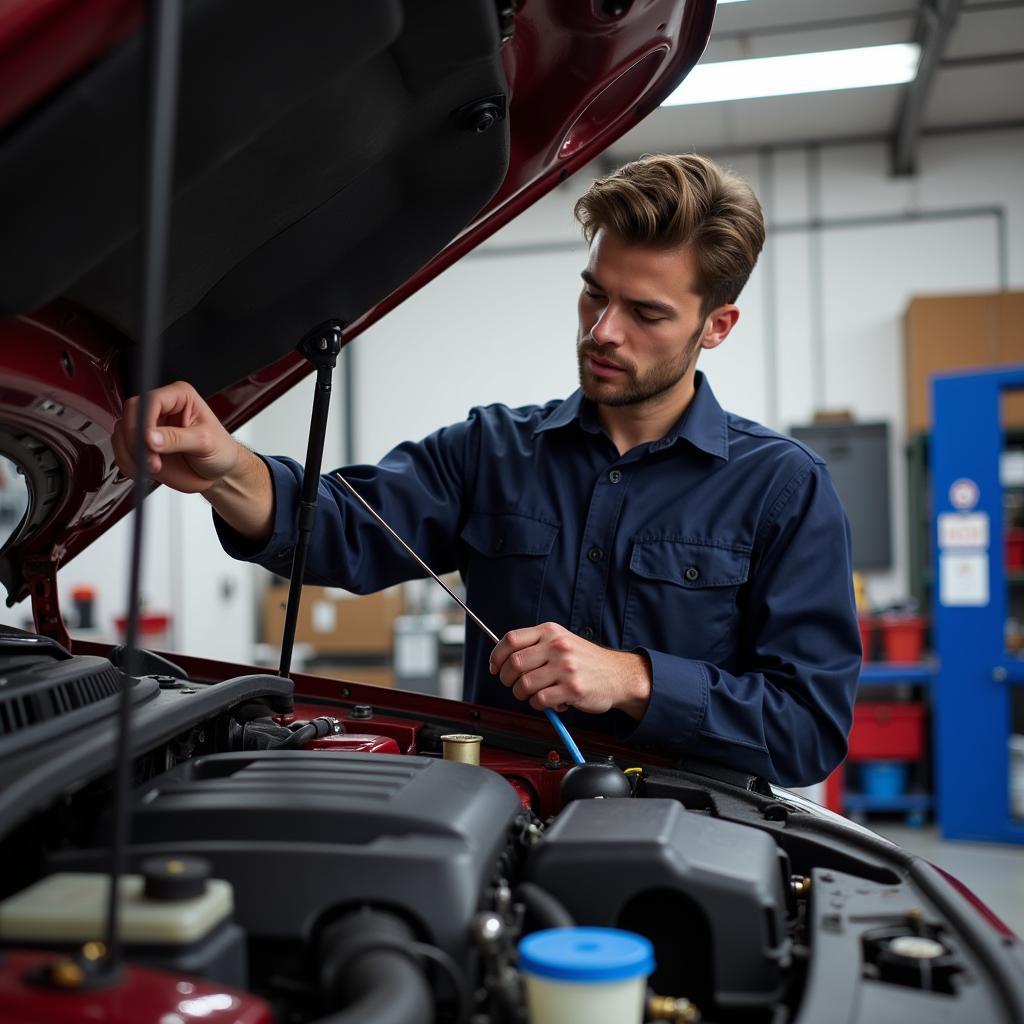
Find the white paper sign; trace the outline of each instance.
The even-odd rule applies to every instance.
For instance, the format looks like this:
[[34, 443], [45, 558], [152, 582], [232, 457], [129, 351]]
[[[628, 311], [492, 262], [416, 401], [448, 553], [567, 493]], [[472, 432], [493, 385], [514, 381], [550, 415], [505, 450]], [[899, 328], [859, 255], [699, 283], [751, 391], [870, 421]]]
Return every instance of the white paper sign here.
[[990, 543], [989, 518], [988, 513], [971, 513], [956, 512], [952, 513], [941, 513], [938, 517], [938, 543], [940, 548], [987, 549]]
[[438, 664], [438, 646], [436, 633], [420, 632], [395, 632], [393, 653], [395, 673], [399, 678], [431, 676], [437, 672]]
[[989, 604], [989, 557], [987, 552], [972, 551], [959, 553], [940, 553], [940, 602], [946, 606], [985, 606]]
[[325, 633], [334, 632], [336, 624], [336, 611], [333, 602], [322, 601], [314, 601], [311, 605], [311, 627], [316, 632]]

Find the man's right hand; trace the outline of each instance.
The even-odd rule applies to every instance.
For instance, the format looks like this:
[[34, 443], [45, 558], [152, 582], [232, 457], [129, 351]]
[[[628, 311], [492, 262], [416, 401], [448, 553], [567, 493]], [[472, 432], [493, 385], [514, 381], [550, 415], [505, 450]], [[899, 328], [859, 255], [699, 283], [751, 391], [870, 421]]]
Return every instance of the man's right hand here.
[[273, 489], [269, 471], [263, 460], [235, 441], [192, 386], [180, 381], [150, 392], [145, 424], [139, 422], [141, 400], [135, 396], [125, 403], [122, 417], [116, 424], [111, 438], [116, 464], [125, 475], [134, 478], [138, 471], [135, 460], [137, 431], [144, 431], [147, 469], [154, 479], [182, 493], [203, 493], [224, 520], [245, 537], [257, 541], [269, 539], [273, 522]]
[[118, 466], [125, 475], [134, 478], [138, 473], [135, 460], [138, 429], [145, 432], [147, 470], [156, 480], [183, 493], [205, 492], [238, 467], [240, 446], [217, 419], [205, 402], [190, 384], [180, 381], [150, 392], [145, 424], [139, 424], [140, 397], [132, 397], [125, 403], [122, 419], [117, 422], [112, 437], [113, 451]]

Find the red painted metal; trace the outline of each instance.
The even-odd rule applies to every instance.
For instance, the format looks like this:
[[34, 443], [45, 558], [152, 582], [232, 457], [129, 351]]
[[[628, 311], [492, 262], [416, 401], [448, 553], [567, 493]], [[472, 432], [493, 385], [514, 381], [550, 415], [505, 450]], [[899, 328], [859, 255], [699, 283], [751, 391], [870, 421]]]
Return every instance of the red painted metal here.
[[297, 695], [292, 716], [279, 716], [278, 721], [285, 725], [297, 720], [307, 720], [321, 716], [333, 716], [339, 718], [350, 736], [353, 730], [358, 730], [357, 735], [371, 736], [381, 741], [389, 741], [395, 746], [394, 753], [413, 754], [417, 752], [416, 742], [417, 734], [424, 722], [400, 718], [392, 718], [375, 713], [371, 718], [350, 718], [350, 709], [341, 709], [332, 705], [326, 705], [303, 701]]
[[[570, 763], [559, 759], [557, 752], [536, 756], [508, 752], [483, 745], [480, 764], [500, 774], [510, 782], [524, 806], [533, 810], [542, 817], [554, 815], [561, 809], [560, 782]], [[355, 742], [347, 748], [342, 741], [355, 740], [359, 733], [313, 741], [306, 749], [353, 749], [384, 753], [417, 754], [416, 738], [426, 721], [383, 716], [375, 709], [372, 719], [348, 719], [336, 706], [296, 701], [294, 716], [278, 719], [283, 722], [313, 718], [322, 715], [334, 715], [341, 718], [348, 729], [355, 724], [378, 735], [359, 736], [360, 740], [377, 740], [378, 744], [362, 746]]]
[[65, 647], [69, 645], [70, 637], [60, 610], [59, 597], [56, 578], [56, 566], [52, 561], [26, 562], [23, 566], [23, 571], [26, 581], [32, 592], [32, 606], [35, 631], [56, 641]]
[[[109, 436], [122, 408], [115, 336], [106, 326], [62, 301], [34, 315], [0, 321], [0, 365], [4, 366], [0, 390], [0, 420], [32, 435], [51, 449], [64, 474], [63, 488], [49, 520], [27, 541], [7, 554], [27, 581], [10, 599], [20, 600], [29, 594], [28, 579], [52, 579], [60, 566], [109, 527], [111, 512], [122, 505], [125, 513], [131, 504], [131, 483], [120, 476], [114, 463]], [[54, 610], [50, 598], [40, 594], [43, 604], [35, 614], [44, 623]]]
[[943, 869], [933, 864], [932, 866], [952, 885], [995, 930], [1003, 936], [1012, 938], [1016, 937], [1016, 933], [1003, 921], [970, 889], [961, 881]]
[[16, 951], [6, 951], [0, 963], [0, 1019], [7, 1024], [169, 1024], [272, 1024], [271, 1008], [263, 1001], [247, 993], [202, 980], [126, 964], [121, 979], [114, 985], [89, 991], [64, 991], [39, 987], [26, 980], [27, 972], [57, 960], [53, 953]]
[[531, 788], [516, 776], [505, 776], [506, 779], [516, 792], [520, 799], [521, 803], [525, 809], [535, 811], [537, 807], [537, 799], [536, 795]]
[[108, 50], [136, 30], [142, 22], [143, 3], [139, 0], [0, 0], [0, 125], [19, 115], [70, 77], [87, 67]]
[[313, 750], [364, 752], [390, 754], [400, 754], [400, 750], [397, 741], [390, 736], [359, 733], [348, 733], [343, 735], [323, 737], [309, 741], [303, 749]]

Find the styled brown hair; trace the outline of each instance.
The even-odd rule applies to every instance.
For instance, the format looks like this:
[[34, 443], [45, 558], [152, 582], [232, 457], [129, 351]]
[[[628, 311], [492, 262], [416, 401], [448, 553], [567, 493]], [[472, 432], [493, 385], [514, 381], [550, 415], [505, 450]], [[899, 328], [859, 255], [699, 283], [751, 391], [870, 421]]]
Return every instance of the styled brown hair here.
[[630, 244], [662, 248], [691, 247], [699, 268], [698, 290], [703, 299], [702, 315], [723, 304], [734, 302], [748, 279], [763, 245], [765, 232], [762, 209], [750, 186], [742, 179], [699, 155], [652, 155], [628, 163], [609, 176], [596, 180], [574, 206], [574, 213], [589, 244], [601, 228]]

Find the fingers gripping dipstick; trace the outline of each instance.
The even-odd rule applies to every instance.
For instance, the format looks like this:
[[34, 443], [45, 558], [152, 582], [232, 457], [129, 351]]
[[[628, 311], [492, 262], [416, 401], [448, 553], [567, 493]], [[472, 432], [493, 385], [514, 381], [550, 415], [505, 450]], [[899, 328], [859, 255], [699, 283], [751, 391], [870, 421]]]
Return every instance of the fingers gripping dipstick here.
[[[489, 638], [496, 646], [501, 639], [463, 602], [377, 512], [367, 503], [350, 482], [339, 473], [335, 476], [362, 506], [418, 564], [435, 582], [439, 584], [470, 618]], [[583, 755], [555, 711], [547, 707], [544, 712], [576, 764], [585, 764]]]

